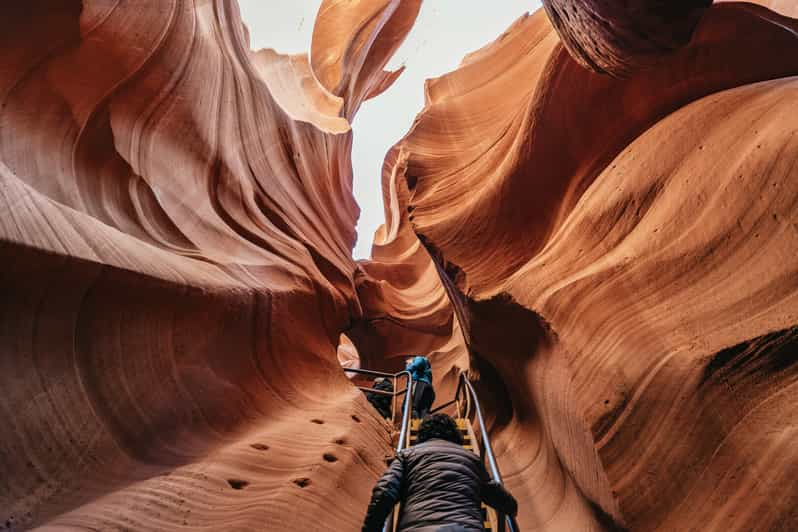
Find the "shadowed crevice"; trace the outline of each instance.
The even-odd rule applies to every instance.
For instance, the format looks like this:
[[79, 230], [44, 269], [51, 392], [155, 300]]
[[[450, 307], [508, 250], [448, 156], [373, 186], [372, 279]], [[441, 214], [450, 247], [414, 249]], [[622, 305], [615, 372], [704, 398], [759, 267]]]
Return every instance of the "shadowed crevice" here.
[[726, 381], [736, 381], [751, 379], [760, 381], [785, 372], [798, 364], [798, 327], [791, 327], [741, 342], [731, 347], [721, 350], [713, 356], [705, 367], [701, 381], [702, 386], [711, 382]]

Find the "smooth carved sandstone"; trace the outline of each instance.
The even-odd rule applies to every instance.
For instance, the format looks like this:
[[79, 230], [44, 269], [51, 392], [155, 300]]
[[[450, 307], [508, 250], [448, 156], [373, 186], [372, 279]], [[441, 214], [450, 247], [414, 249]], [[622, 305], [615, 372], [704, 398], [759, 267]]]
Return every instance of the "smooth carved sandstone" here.
[[[3, 263], [0, 311], [0, 367], [2, 371], [0, 458], [0, 526], [17, 530], [31, 527], [157, 530], [206, 528], [216, 530], [311, 529], [323, 521], [336, 530], [354, 529], [390, 442], [382, 423], [341, 372], [335, 355], [340, 333], [362, 315], [353, 280], [358, 267], [351, 257], [358, 210], [351, 193], [349, 110], [389, 82], [380, 70], [403, 35], [392, 26], [388, 43], [381, 35], [389, 21], [379, 21], [360, 31], [359, 59], [370, 68], [343, 67], [352, 88], [339, 96], [319, 83], [307, 57], [252, 51], [234, 1], [91, 2], [47, 1], [5, 4], [0, 10], [4, 42], [0, 59], [0, 249]], [[418, 9], [392, 3], [393, 16], [411, 23]], [[325, 508], [326, 493], [344, 493], [336, 509]], [[268, 446], [268, 453], [250, 447], [253, 442]]]
[[798, 467], [794, 445], [798, 372], [795, 355], [798, 308], [797, 127], [798, 21], [756, 5], [724, 2], [706, 11], [688, 44], [622, 80], [593, 73], [573, 60], [542, 13], [520, 19], [495, 42], [465, 58], [459, 69], [427, 84], [427, 103], [408, 135], [394, 147], [406, 156], [396, 170], [405, 176], [413, 227], [444, 274], [469, 352], [494, 419], [494, 439], [506, 481], [521, 500], [519, 522], [531, 530], [786, 530], [798, 526], [792, 480]]
[[621, 2], [547, 2], [548, 10], [519, 18], [499, 39], [466, 57], [458, 69], [426, 84], [427, 103], [410, 130], [386, 155], [381, 177], [386, 223], [375, 233], [371, 261], [351, 260], [358, 210], [351, 193], [351, 121], [362, 102], [387, 89], [400, 73], [383, 69], [415, 21], [421, 2], [392, 0], [322, 1], [308, 54], [285, 56], [269, 49], [252, 52], [235, 1], [134, 2], [39, 0], [0, 7], [0, 244], [0, 420], [0, 528], [71, 530], [356, 530], [392, 442], [390, 430], [341, 372], [341, 365], [397, 370], [408, 353], [430, 353], [440, 402], [451, 397], [460, 369], [475, 377], [502, 473], [519, 503], [522, 530], [787, 530], [796, 529], [798, 294], [798, 20], [793, 2], [721, 3], [635, 2], [635, 12], [620, 10]]
[[441, 348], [448, 352], [454, 348], [452, 341], [462, 347], [462, 340], [452, 327], [456, 327], [453, 311], [435, 264], [413, 230], [411, 223], [412, 215], [408, 210], [408, 188], [403, 176], [406, 157], [396, 149], [390, 151], [385, 160], [382, 173], [383, 203], [385, 207], [386, 223], [379, 228], [374, 237], [370, 261], [360, 262], [361, 269], [355, 279], [359, 298], [363, 307], [364, 319], [358, 322], [350, 333], [360, 347], [364, 367], [379, 367], [386, 370], [401, 370], [404, 366], [402, 356], [416, 352], [431, 353], [434, 364], [439, 367], [434, 350]]
[[382, 71], [387, 60], [396, 50], [412, 27], [421, 6], [421, 0], [360, 0], [355, 4], [348, 0], [325, 0], [322, 4], [316, 18], [310, 55], [313, 71], [320, 83], [333, 94], [343, 97], [345, 102], [344, 116], [349, 119], [353, 117], [363, 100], [376, 96], [388, 88], [403, 71], [403, 67], [393, 72]]
[[707, 7], [712, 4], [711, 0], [543, 0], [543, 6], [566, 47], [577, 62], [594, 71], [624, 77], [632, 74], [638, 70], [651, 66], [668, 54], [684, 46], [689, 42], [695, 27]]
[[[542, 12], [518, 20], [499, 40], [467, 57], [457, 71], [427, 83], [428, 104], [401, 145], [408, 154], [406, 177], [412, 192], [413, 225], [432, 247], [445, 250], [445, 259], [465, 272], [461, 282], [464, 293], [482, 296], [496, 293], [497, 285], [546, 247], [549, 238], [596, 176], [636, 137], [666, 115], [700, 97], [743, 84], [792, 75], [798, 70], [798, 45], [794, 21], [750, 4], [720, 4], [708, 12], [698, 27], [691, 46], [675, 54], [659, 68], [622, 80], [595, 74], [581, 67], [567, 54]], [[485, 100], [495, 101], [492, 107], [478, 105]], [[494, 215], [500, 203], [503, 215]]]

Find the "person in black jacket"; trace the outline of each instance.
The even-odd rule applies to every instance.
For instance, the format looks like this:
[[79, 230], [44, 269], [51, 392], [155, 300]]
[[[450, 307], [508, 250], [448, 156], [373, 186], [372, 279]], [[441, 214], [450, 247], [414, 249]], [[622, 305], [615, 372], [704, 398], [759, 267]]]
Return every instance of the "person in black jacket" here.
[[[375, 408], [380, 413], [383, 418], [390, 419], [391, 417], [391, 407], [392, 397], [380, 394], [376, 394], [372, 392], [366, 392], [366, 398]], [[385, 378], [379, 377], [374, 380], [372, 387], [375, 389], [388, 392], [393, 392], [394, 390], [392, 380]]]
[[404, 532], [473, 532], [485, 530], [480, 508], [482, 501], [503, 513], [515, 516], [517, 509], [516, 500], [500, 485], [491, 481], [478, 456], [474, 453], [462, 447], [463, 439], [453, 419], [444, 414], [435, 414], [426, 418], [420, 425], [416, 445], [400, 452], [391, 465], [375, 485], [362, 528], [363, 532], [380, 532], [388, 515], [397, 502], [401, 502], [398, 530]]

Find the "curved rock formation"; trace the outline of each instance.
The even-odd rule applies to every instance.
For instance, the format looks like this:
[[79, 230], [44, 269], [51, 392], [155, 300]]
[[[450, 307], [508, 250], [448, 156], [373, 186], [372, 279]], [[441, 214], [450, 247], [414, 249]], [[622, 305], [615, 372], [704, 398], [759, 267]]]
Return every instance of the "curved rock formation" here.
[[406, 155], [395, 149], [387, 155], [382, 173], [383, 203], [385, 207], [386, 223], [375, 233], [371, 259], [360, 263], [361, 271], [356, 278], [358, 294], [363, 308], [363, 318], [351, 332], [368, 362], [367, 366], [396, 371], [404, 368], [403, 360], [392, 360], [413, 353], [428, 353], [461, 336], [454, 334], [456, 326], [451, 305], [434, 263], [412, 228], [408, 211], [408, 190], [403, 173], [406, 167]]
[[399, 73], [382, 70], [420, 11], [419, 0], [323, 1], [308, 56], [251, 51], [234, 1], [93, 2], [39, 0], [0, 7], [0, 248], [0, 412], [5, 423], [0, 442], [0, 528], [75, 530], [353, 530], [359, 526], [371, 488], [391, 448], [391, 432], [339, 369], [341, 364], [397, 370], [408, 353], [431, 353], [439, 400], [449, 399], [459, 369], [475, 376], [505, 479], [519, 501], [523, 530], [788, 530], [798, 527], [795, 496], [798, 369], [798, 208], [798, 23], [793, 3], [771, 0], [754, 3], [637, 2], [637, 12], [619, 11], [620, 2], [547, 2], [552, 23], [543, 11], [521, 18], [495, 42], [468, 56], [459, 69], [427, 84], [427, 103], [408, 134], [386, 156], [382, 177], [386, 224], [376, 232], [371, 261], [351, 260], [358, 209], [351, 195], [350, 122], [362, 102], [386, 89]]
[[642, 68], [652, 66], [659, 60], [688, 43], [695, 27], [707, 7], [712, 4], [712, 0], [637, 0], [632, 2], [621, 0], [543, 0], [543, 4], [552, 23], [562, 39], [563, 44], [580, 64], [595, 71], [622, 77], [629, 75]]
[[[337, 350], [337, 359], [342, 368], [361, 368], [360, 358], [356, 347], [349, 338], [349, 337], [342, 333]], [[351, 378], [355, 375], [351, 373], [346, 376]]]
[[[750, 82], [790, 75], [798, 65], [795, 35], [788, 19], [772, 20], [777, 15], [746, 5], [719, 5], [711, 11], [697, 31], [693, 44], [656, 70], [623, 81], [596, 75], [578, 66], [564, 50], [542, 13], [518, 21], [505, 35], [490, 46], [468, 57], [459, 70], [427, 84], [428, 105], [402, 145], [409, 153], [407, 180], [413, 192], [414, 225], [433, 247], [446, 249], [446, 259], [466, 271], [464, 292], [482, 295], [540, 251], [551, 233], [595, 177], [629, 142], [666, 114], [706, 94]], [[495, 216], [495, 206], [501, 200], [502, 216]], [[468, 201], [453, 201], [468, 190]], [[479, 106], [480, 101], [496, 101], [495, 106]], [[440, 216], [441, 205], [451, 206]], [[447, 141], [447, 137], [469, 140]]]
[[[413, 226], [457, 294], [465, 338], [485, 396], [493, 398], [493, 430], [506, 480], [522, 501], [519, 519], [525, 530], [690, 530], [773, 530], [798, 526], [791, 480], [798, 466], [798, 454], [792, 450], [798, 377], [794, 328], [798, 327], [796, 211], [796, 129], [798, 21], [752, 4], [716, 5], [705, 13], [688, 45], [659, 59], [656, 65], [620, 80], [589, 72], [570, 57], [542, 13], [521, 19], [494, 43], [467, 57], [457, 71], [427, 83], [427, 105], [397, 148], [407, 155], [404, 172]], [[635, 64], [636, 47], [622, 49]]]
[[[359, 31], [358, 65], [337, 65], [351, 85], [339, 94], [327, 91], [304, 56], [285, 57], [268, 50], [252, 54], [235, 2], [45, 2], [5, 4], [0, 10], [4, 44], [0, 59], [0, 237], [3, 265], [0, 313], [3, 435], [0, 439], [0, 525], [15, 530], [31, 527], [158, 530], [203, 528], [210, 530], [314, 529], [321, 521], [338, 530], [356, 528], [374, 476], [381, 471], [390, 440], [386, 427], [341, 373], [335, 356], [340, 332], [361, 315], [353, 278], [358, 266], [350, 259], [358, 210], [352, 197], [349, 118], [360, 102], [391, 82], [380, 70], [417, 14], [417, 5], [382, 2], [393, 14]], [[332, 509], [321, 503], [341, 485], [345, 501]], [[315, 39], [336, 42], [321, 27]]]
[[363, 101], [379, 94], [388, 88], [402, 72], [403, 68], [393, 72], [382, 71], [384, 66], [402, 42], [414, 23], [421, 5], [421, 0], [363, 0], [356, 3], [340, 0], [324, 0], [315, 21], [311, 53], [311, 60], [314, 74], [322, 85], [332, 93], [345, 99], [344, 115], [348, 120], [352, 118]]

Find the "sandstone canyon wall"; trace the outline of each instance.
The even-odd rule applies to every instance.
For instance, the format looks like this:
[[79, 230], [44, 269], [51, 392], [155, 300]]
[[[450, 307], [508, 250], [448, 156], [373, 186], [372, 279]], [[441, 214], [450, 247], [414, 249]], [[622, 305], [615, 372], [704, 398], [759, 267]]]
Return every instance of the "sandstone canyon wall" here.
[[[308, 56], [282, 56], [269, 50], [252, 53], [235, 1], [92, 2], [44, 0], [6, 3], [0, 9], [3, 43], [0, 64], [0, 248], [3, 262], [0, 343], [2, 436], [0, 440], [0, 526], [14, 531], [43, 525], [46, 529], [220, 530], [351, 529], [360, 521], [373, 479], [381, 472], [390, 442], [387, 428], [340, 371], [335, 355], [340, 333], [362, 315], [353, 280], [357, 266], [351, 257], [358, 209], [351, 194], [350, 119], [360, 102], [387, 87], [396, 75], [381, 70], [417, 15], [417, 2], [371, 2], [361, 22], [319, 24], [314, 40], [339, 51], [314, 73]], [[326, 88], [328, 71], [346, 74], [345, 88]], [[330, 505], [330, 493], [338, 494], [341, 503]]]
[[[798, 37], [795, 7], [763, 2], [782, 14], [753, 4], [721, 3], [705, 11], [686, 42], [671, 41], [651, 57], [638, 55], [644, 45], [589, 31], [591, 5], [599, 20], [612, 20], [611, 2], [549, 2], [583, 10], [577, 20], [548, 19], [541, 13], [520, 19], [495, 42], [466, 58], [458, 70], [426, 84], [427, 105], [400, 144], [413, 228], [446, 276], [470, 352], [471, 367], [480, 373], [482, 395], [494, 397], [494, 436], [506, 482], [522, 501], [519, 520], [527, 530], [790, 530], [798, 526], [795, 477], [798, 459], [791, 441], [796, 433], [798, 277], [797, 173]], [[612, 28], [623, 32], [632, 21], [620, 19]], [[579, 39], [561, 42], [554, 28]], [[602, 38], [622, 56], [620, 61], [602, 45]], [[587, 56], [575, 49], [588, 43]]]
[[370, 262], [350, 258], [358, 209], [351, 195], [351, 122], [362, 102], [386, 90], [399, 74], [383, 68], [412, 26], [421, 1], [323, 1], [309, 55], [284, 56], [268, 49], [252, 53], [234, 1], [91, 2], [43, 0], [0, 7], [4, 42], [0, 59], [0, 289], [0, 407], [4, 428], [0, 441], [0, 526], [12, 530], [356, 530], [390, 445], [390, 430], [340, 372], [339, 362], [395, 370], [408, 352], [431, 352], [439, 398], [446, 400], [461, 368], [477, 378], [505, 481], [519, 500], [523, 530], [790, 530], [798, 527], [798, 363], [798, 173], [798, 30], [798, 9], [790, 2], [731, 3], [681, 2], [665, 17], [645, 1], [634, 16], [617, 11], [616, 2], [546, 1], [546, 9], [520, 19], [494, 42], [465, 58], [458, 70], [426, 84], [427, 104], [406, 136], [386, 156], [382, 176], [386, 223], [376, 233]]

